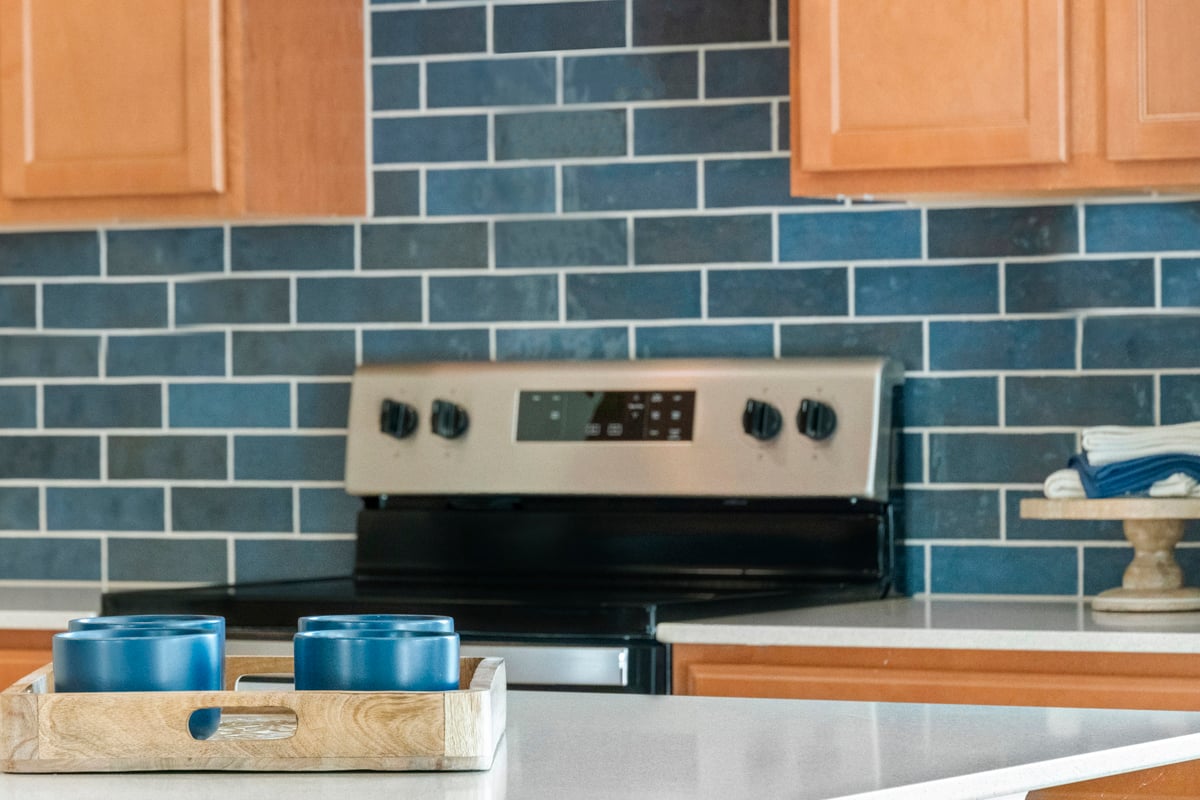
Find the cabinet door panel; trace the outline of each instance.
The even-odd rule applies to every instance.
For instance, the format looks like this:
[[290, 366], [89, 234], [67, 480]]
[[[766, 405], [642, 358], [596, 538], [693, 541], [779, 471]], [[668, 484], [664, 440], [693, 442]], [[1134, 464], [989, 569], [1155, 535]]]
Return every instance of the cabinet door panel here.
[[1106, 8], [1107, 155], [1114, 160], [1189, 158], [1200, 156], [1200, 4], [1194, 0], [1108, 0]]
[[0, 0], [0, 134], [3, 138], [3, 194], [13, 198], [51, 198], [215, 192], [223, 189], [222, 131], [222, 48], [220, 0]]
[[929, 0], [919, 3], [897, 3], [892, 0], [800, 0], [793, 77], [799, 93], [793, 148], [799, 151], [803, 170], [889, 169], [1052, 163], [1065, 162], [1065, 0]]

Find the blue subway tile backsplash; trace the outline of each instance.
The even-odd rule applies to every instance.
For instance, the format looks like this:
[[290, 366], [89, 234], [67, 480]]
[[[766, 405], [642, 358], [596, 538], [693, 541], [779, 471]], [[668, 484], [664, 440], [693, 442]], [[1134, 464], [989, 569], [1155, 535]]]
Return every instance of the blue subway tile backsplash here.
[[[370, 60], [363, 75], [369, 125], [363, 218], [227, 219], [11, 227], [0, 232], [0, 536], [0, 580], [66, 580], [108, 584], [242, 580], [349, 571], [357, 500], [341, 488], [350, 376], [357, 364], [377, 362], [890, 355], [907, 371], [899, 407], [898, 518], [902, 532], [896, 582], [902, 592], [1084, 596], [1117, 585], [1131, 554], [1118, 521], [1023, 520], [1019, 507], [1078, 448], [1080, 428], [1101, 424], [1167, 424], [1200, 420], [1200, 201], [1176, 195], [905, 199], [790, 196], [787, 0], [532, 0], [430, 2], [364, 0]], [[1200, 584], [1200, 526], [1191, 526], [1179, 554], [1188, 583]]]

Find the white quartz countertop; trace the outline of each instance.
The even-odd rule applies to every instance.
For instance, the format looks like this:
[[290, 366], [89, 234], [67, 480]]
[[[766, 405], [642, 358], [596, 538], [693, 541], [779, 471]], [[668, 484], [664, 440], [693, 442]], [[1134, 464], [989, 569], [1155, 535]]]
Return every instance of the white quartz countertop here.
[[1028, 790], [1200, 757], [1200, 713], [904, 704], [524, 692], [509, 692], [507, 729], [491, 771], [469, 773], [191, 773], [0, 775], [0, 796], [8, 800], [85, 800], [118, 797], [122, 800], [283, 799], [302, 797], [353, 797], [357, 800], [419, 800], [423, 798], [542, 800], [569, 798], [721, 798], [761, 798], [887, 800], [1019, 798]]
[[69, 619], [98, 615], [100, 607], [100, 590], [91, 588], [30, 586], [0, 586], [0, 629], [66, 630]]
[[1144, 613], [1094, 612], [1085, 600], [1050, 601], [972, 600], [898, 598], [885, 600], [713, 618], [686, 622], [659, 623], [657, 637], [667, 643], [862, 647], [1182, 653], [1200, 653], [1200, 612]]

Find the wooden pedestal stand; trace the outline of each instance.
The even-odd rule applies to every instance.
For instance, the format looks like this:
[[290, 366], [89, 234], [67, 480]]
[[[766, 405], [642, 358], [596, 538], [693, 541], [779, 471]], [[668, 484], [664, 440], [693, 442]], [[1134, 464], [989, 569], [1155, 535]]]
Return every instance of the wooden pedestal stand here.
[[1175, 545], [1182, 539], [1185, 520], [1200, 518], [1200, 500], [1187, 498], [1130, 498], [1053, 500], [1032, 498], [1020, 501], [1020, 513], [1023, 518], [1078, 520], [1123, 520], [1124, 534], [1134, 547], [1135, 556], [1123, 574], [1122, 587], [1106, 590], [1092, 600], [1092, 609], [1100, 611], [1142, 612], [1187, 611], [1200, 609], [1200, 588], [1183, 586], [1183, 576], [1174, 554]]

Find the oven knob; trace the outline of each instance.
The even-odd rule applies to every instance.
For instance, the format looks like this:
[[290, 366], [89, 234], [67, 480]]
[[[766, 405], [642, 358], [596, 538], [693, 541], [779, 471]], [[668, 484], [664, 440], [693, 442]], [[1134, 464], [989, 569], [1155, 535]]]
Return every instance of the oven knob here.
[[823, 440], [829, 437], [834, 433], [837, 423], [837, 416], [835, 410], [830, 406], [822, 402], [805, 398], [801, 402], [796, 419], [800, 433], [814, 440]]
[[460, 406], [450, 401], [435, 399], [432, 408], [432, 429], [434, 434], [449, 439], [457, 438], [467, 431], [469, 420], [467, 411]]
[[381, 404], [380, 423], [380, 431], [398, 439], [406, 438], [416, 429], [418, 422], [418, 412], [414, 407], [406, 403], [389, 399], [384, 399]]
[[742, 419], [744, 432], [758, 440], [770, 440], [777, 436], [782, 426], [782, 416], [778, 409], [766, 401], [748, 399], [746, 404]]

